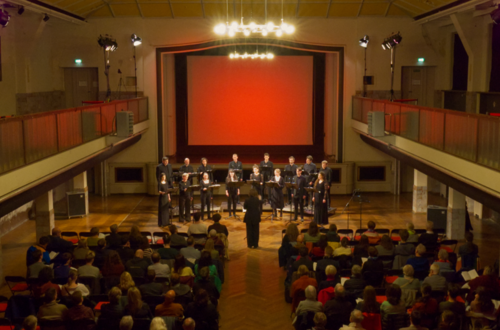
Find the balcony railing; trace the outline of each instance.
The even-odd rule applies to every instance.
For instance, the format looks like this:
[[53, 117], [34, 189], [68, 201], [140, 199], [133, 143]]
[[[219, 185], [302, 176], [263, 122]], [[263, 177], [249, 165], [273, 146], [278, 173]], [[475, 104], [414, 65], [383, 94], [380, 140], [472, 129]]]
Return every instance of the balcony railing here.
[[385, 130], [393, 134], [401, 136], [467, 160], [495, 169], [500, 171], [500, 118], [441, 109], [397, 103], [388, 101], [363, 98], [354, 96], [353, 103], [352, 119], [367, 123], [368, 112], [373, 111], [385, 112]]
[[16, 117], [0, 119], [0, 174], [32, 163], [111, 133], [114, 129], [116, 112], [123, 111], [131, 111], [134, 115], [134, 124], [148, 119], [148, 98], [144, 97], [135, 99], [115, 101], [108, 103], [54, 111]]

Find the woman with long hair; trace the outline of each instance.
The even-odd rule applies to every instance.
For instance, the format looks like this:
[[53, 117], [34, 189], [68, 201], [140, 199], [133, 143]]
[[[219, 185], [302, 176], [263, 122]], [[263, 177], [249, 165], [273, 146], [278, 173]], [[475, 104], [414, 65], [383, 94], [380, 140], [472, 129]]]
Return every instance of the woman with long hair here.
[[475, 299], [471, 302], [471, 306], [470, 311], [483, 314], [486, 316], [493, 316], [495, 312], [495, 307], [493, 303], [490, 295], [486, 288], [481, 286], [476, 290], [475, 295]]
[[150, 319], [153, 317], [152, 313], [148, 305], [142, 301], [142, 297], [140, 292], [137, 287], [133, 286], [128, 289], [127, 296], [128, 303], [125, 307], [125, 315], [131, 315], [134, 319], [138, 318], [145, 319], [143, 318]]
[[201, 252], [206, 251], [210, 253], [212, 259], [219, 259], [219, 254], [217, 250], [215, 248], [214, 240], [210, 239], [206, 241], [204, 248]]
[[284, 183], [284, 179], [281, 175], [280, 169], [274, 169], [274, 176], [270, 177], [270, 182], [278, 183], [278, 187], [273, 187], [270, 192], [270, 202], [272, 210], [272, 214], [271, 221], [277, 216], [277, 209], [280, 209], [280, 217], [282, 218], [284, 203], [284, 198], [283, 189], [285, 185]]
[[119, 276], [125, 271], [125, 268], [118, 253], [114, 250], [110, 250], [105, 259], [104, 265], [101, 272], [104, 277]]
[[380, 303], [377, 302], [376, 297], [376, 292], [373, 286], [367, 285], [369, 286], [366, 286], [363, 292], [363, 301], [359, 302], [356, 307], [356, 309], [357, 309], [364, 313], [373, 313], [380, 314]]
[[210, 298], [208, 293], [205, 289], [200, 289], [194, 298], [194, 302], [189, 303], [184, 313], [185, 318], [191, 318], [195, 321], [196, 325], [196, 330], [215, 330], [219, 329], [218, 321], [219, 315], [216, 308], [213, 304], [209, 304]]
[[379, 256], [390, 256], [394, 255], [394, 251], [395, 249], [393, 243], [391, 239], [388, 235], [383, 235], [381, 238], [379, 245], [376, 246], [377, 251]]
[[90, 293], [86, 286], [84, 284], [78, 283], [77, 282], [78, 275], [78, 271], [74, 269], [71, 269], [69, 273], [68, 279], [68, 283], [62, 286], [61, 288], [61, 292], [62, 296], [71, 296], [74, 292], [79, 291], [81, 292], [84, 297], [89, 295]]
[[205, 206], [206, 206], [208, 217], [208, 219], [211, 219], [211, 200], [213, 199], [212, 195], [212, 191], [209, 188], [212, 183], [209, 177], [209, 173], [204, 172], [202, 178], [200, 181], [200, 189], [201, 211], [201, 220], [204, 220]]
[[159, 186], [158, 191], [159, 189], [159, 198], [158, 221], [158, 227], [162, 228], [170, 224], [169, 214], [169, 210], [171, 201], [171, 197], [168, 191], [169, 186], [167, 180], [165, 173], [161, 173], [160, 177]]
[[125, 271], [125, 272], [122, 273], [120, 277], [120, 282], [118, 285], [118, 286], [122, 291], [122, 295], [127, 295], [128, 291], [131, 287], [135, 287], [135, 282], [134, 282], [130, 273]]
[[317, 243], [320, 239], [320, 233], [318, 225], [315, 221], [313, 221], [309, 223], [309, 227], [307, 232], [304, 235], [304, 241], [307, 242]]
[[314, 188], [316, 191], [313, 196], [314, 208], [314, 221], [322, 227], [324, 224], [328, 224], [328, 209], [327, 205], [328, 193], [328, 184], [325, 179], [325, 172], [319, 172], [318, 177], [314, 184]]
[[[260, 171], [259, 166], [255, 164], [252, 168], [253, 168], [253, 172], [250, 176], [250, 180], [254, 181], [253, 183], [252, 181], [252, 186], [257, 192], [259, 198], [259, 202], [263, 200], [264, 185], [264, 175], [260, 173]], [[260, 203], [260, 211], [262, 214], [262, 203]]]
[[361, 237], [358, 243], [354, 248], [353, 255], [353, 263], [358, 265], [362, 265], [362, 258], [368, 258], [368, 249], [370, 246], [368, 236], [364, 235], [361, 235]]
[[323, 257], [325, 254], [325, 249], [328, 245], [328, 243], [326, 235], [320, 235], [319, 241], [317, 242], [316, 246], [312, 248], [311, 253], [313, 256], [318, 257]]
[[386, 292], [387, 300], [382, 303], [380, 307], [381, 314], [382, 320], [389, 314], [406, 314], [407, 312], [406, 307], [403, 300], [401, 299], [402, 293], [401, 288], [397, 285], [393, 284], [387, 287]]
[[181, 254], [178, 254], [175, 258], [174, 262], [173, 273], [177, 273], [180, 277], [187, 276], [193, 276], [194, 278], [194, 274], [191, 268], [192, 267], [187, 266], [185, 257]]
[[221, 289], [221, 284], [222, 284], [218, 275], [217, 267], [214, 265], [211, 257], [209, 252], [205, 251], [203, 251], [200, 258], [194, 268], [195, 279], [195, 283], [202, 279], [200, 272], [201, 268], [207, 267], [209, 270], [209, 276], [213, 279], [214, 283], [220, 293]]
[[297, 238], [300, 234], [298, 227], [295, 223], [291, 223], [287, 226], [284, 238], [288, 238], [289, 243], [294, 246], [297, 242]]
[[352, 254], [352, 250], [348, 247], [348, 242], [350, 241], [346, 238], [348, 237], [343, 237], [340, 242], [340, 246], [334, 250], [334, 252], [333, 256], [335, 257], [343, 255], [347, 255], [347, 256]]
[[131, 227], [129, 240], [130, 240], [130, 247], [135, 251], [138, 249], [140, 249], [142, 242], [142, 237], [143, 237], [140, 232], [139, 227], [136, 225], [134, 225]]
[[442, 313], [441, 318], [441, 320], [437, 329], [438, 330], [456, 330], [460, 329], [460, 326], [458, 322], [456, 322], [456, 317], [454, 313], [450, 310], [446, 310]]
[[252, 188], [249, 194], [249, 198], [246, 199], [244, 203], [244, 209], [247, 209], [244, 217], [244, 221], [246, 225], [247, 239], [247, 244], [249, 248], [257, 248], [259, 241], [259, 236], [261, 217], [261, 213], [260, 206], [261, 208], [261, 203], [259, 199], [257, 190]]
[[[238, 178], [235, 173], [234, 170], [229, 170], [228, 177], [227, 175], [226, 182], [226, 196], [228, 197], [227, 202], [227, 206], [230, 218], [232, 216], [236, 216], [236, 209], [237, 205], [238, 197], [240, 193], [240, 189], [237, 187], [229, 187], [229, 183], [232, 182], [239, 182]], [[232, 214], [231, 213], [231, 205], [232, 207]]]
[[421, 292], [422, 296], [418, 299], [412, 308], [412, 310], [417, 310], [421, 312], [422, 316], [422, 321], [421, 325], [432, 329], [435, 326], [434, 321], [437, 314], [439, 312], [438, 303], [436, 299], [432, 298], [431, 294], [432, 292], [432, 288], [428, 283], [423, 283], [421, 287]]

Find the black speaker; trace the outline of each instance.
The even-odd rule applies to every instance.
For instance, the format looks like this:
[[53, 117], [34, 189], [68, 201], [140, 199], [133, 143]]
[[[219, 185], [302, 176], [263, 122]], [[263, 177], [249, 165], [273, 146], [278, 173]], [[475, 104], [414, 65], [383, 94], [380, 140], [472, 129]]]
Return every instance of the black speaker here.
[[443, 207], [434, 205], [428, 205], [427, 215], [427, 219], [428, 221], [432, 221], [434, 224], [434, 229], [442, 229], [446, 231], [447, 225], [447, 207]]
[[75, 217], [79, 216], [82, 217], [86, 215], [85, 199], [85, 193], [83, 192], [67, 192], [68, 217], [68, 218]]

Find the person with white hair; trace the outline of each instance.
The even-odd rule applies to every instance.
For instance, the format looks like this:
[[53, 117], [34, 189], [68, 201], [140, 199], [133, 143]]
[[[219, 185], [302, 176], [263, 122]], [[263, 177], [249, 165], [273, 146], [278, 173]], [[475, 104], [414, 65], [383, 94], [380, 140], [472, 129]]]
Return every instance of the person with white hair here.
[[448, 260], [449, 256], [448, 252], [444, 249], [440, 249], [438, 253], [438, 260], [432, 264], [436, 264], [439, 268], [439, 275], [443, 275], [441, 271], [453, 271], [451, 262]]
[[426, 247], [422, 244], [420, 244], [416, 247], [415, 252], [415, 256], [410, 257], [407, 261], [406, 264], [412, 265], [414, 270], [414, 271], [418, 272], [419, 271], [425, 271], [425, 272], [429, 271], [429, 261], [426, 257], [422, 256], [427, 252]]
[[163, 318], [159, 317], [154, 317], [151, 322], [150, 326], [150, 330], [167, 330], [167, 327]]
[[414, 270], [412, 266], [410, 265], [405, 265], [403, 268], [403, 277], [398, 277], [393, 283], [400, 286], [402, 290], [419, 290], [421, 285], [420, 280], [416, 278], [414, 278]]
[[446, 278], [440, 275], [439, 274], [440, 268], [435, 262], [430, 268], [429, 276], [425, 278], [422, 284], [426, 284], [430, 285], [433, 291], [437, 291], [435, 290], [446, 292], [448, 287], [447, 285]]
[[320, 312], [323, 310], [323, 306], [321, 302], [317, 301], [316, 296], [317, 298], [317, 292], [315, 287], [311, 285], [310, 285], [306, 287], [305, 291], [305, 295], [306, 299], [300, 302], [296, 310], [296, 315], [300, 315], [301, 313], [312, 312]]
[[190, 212], [190, 206], [192, 198], [192, 191], [188, 190], [191, 185], [188, 179], [190, 174], [184, 172], [182, 175], [182, 180], [179, 184], [179, 219], [183, 224], [187, 221], [190, 221], [191, 217]]
[[351, 312], [350, 317], [350, 321], [349, 325], [345, 325], [339, 329], [343, 330], [363, 330], [363, 328], [361, 324], [364, 319], [363, 313], [359, 310], [355, 309]]
[[182, 328], [183, 326], [183, 330], [194, 330], [196, 325], [195, 321], [191, 318], [186, 318], [183, 323]]
[[439, 244], [438, 243], [438, 235], [433, 231], [434, 227], [434, 223], [431, 221], [427, 221], [426, 228], [426, 232], [420, 235], [418, 242], [419, 244], [423, 244], [426, 248], [427, 250], [431, 251], [435, 251], [437, 248]]
[[350, 314], [354, 310], [354, 306], [350, 300], [347, 296], [346, 291], [340, 283], [335, 286], [335, 297], [325, 303], [324, 310], [325, 314], [328, 316], [329, 320], [328, 324], [329, 328], [338, 329], [343, 325], [349, 323]]
[[121, 320], [120, 319], [119, 328], [121, 330], [131, 330], [133, 326], [133, 320], [132, 316], [123, 316]]
[[[186, 174], [193, 174], [195, 173], [194, 168], [190, 164], [190, 160], [189, 158], [185, 158], [184, 160], [184, 164], [179, 168], [179, 173], [183, 175]], [[189, 183], [192, 184], [192, 179], [189, 179]]]
[[205, 244], [206, 240], [206, 236], [208, 235], [208, 227], [204, 223], [200, 221], [201, 217], [201, 213], [194, 213], [193, 218], [194, 222], [193, 223], [189, 228], [187, 232], [189, 236], [193, 235], [194, 234], [199, 235], [206, 235], [203, 237], [195, 238], [195, 243], [198, 244]]

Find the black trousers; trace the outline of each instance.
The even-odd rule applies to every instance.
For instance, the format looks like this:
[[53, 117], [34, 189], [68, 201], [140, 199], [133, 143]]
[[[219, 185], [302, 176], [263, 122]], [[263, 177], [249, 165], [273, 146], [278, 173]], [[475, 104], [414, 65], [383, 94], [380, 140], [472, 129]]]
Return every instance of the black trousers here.
[[190, 206], [191, 201], [189, 197], [187, 196], [179, 196], [179, 219], [182, 223], [184, 221], [189, 221], [191, 220], [190, 211]]
[[305, 218], [304, 217], [304, 205], [305, 199], [300, 197], [296, 198], [295, 196], [294, 198], [294, 205], [295, 219], [296, 221], [298, 217], [299, 205], [300, 207], [300, 211], [301, 219]]
[[201, 204], [201, 218], [203, 221], [204, 217], [205, 207], [206, 205], [208, 216], [209, 219], [211, 216], [211, 197], [209, 193], [202, 193], [200, 194]]
[[231, 205], [233, 208], [233, 215], [236, 215], [236, 210], [238, 198], [238, 195], [236, 194], [232, 195], [231, 193], [228, 198], [228, 211], [230, 216], [231, 214]]
[[252, 224], [246, 223], [247, 241], [248, 248], [249, 247], [258, 247], [259, 237], [259, 231], [260, 223]]

